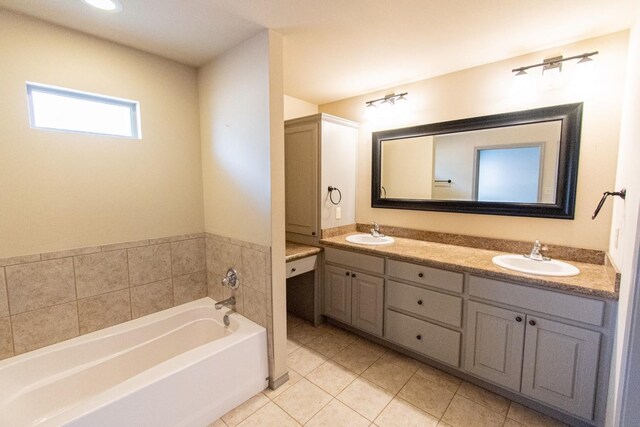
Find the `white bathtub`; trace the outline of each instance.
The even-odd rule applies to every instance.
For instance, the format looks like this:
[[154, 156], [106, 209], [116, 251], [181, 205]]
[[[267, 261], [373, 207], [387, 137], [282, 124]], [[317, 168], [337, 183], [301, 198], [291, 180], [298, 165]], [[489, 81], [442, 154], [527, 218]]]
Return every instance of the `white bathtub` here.
[[[0, 362], [0, 427], [43, 426], [205, 426], [231, 409], [266, 388], [268, 372], [266, 329], [227, 309], [214, 310], [215, 301], [208, 297], [40, 349]], [[230, 326], [225, 328], [222, 317], [230, 313]]]

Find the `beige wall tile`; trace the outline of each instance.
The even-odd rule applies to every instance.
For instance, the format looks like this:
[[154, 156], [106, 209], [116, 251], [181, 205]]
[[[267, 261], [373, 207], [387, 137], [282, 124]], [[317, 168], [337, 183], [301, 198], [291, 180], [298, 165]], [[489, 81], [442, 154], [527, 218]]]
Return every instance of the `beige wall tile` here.
[[131, 300], [132, 318], [136, 318], [159, 311], [169, 308], [173, 306], [173, 292], [171, 279], [130, 288]]
[[267, 317], [267, 299], [265, 294], [249, 288], [245, 288], [243, 291], [243, 315], [261, 326], [266, 327]]
[[105, 245], [101, 246], [101, 250], [106, 252], [107, 251], [126, 249], [138, 247], [149, 246], [149, 240], [139, 240], [141, 241], [136, 241], [117, 243]]
[[230, 296], [235, 296], [236, 300], [236, 304], [232, 307], [238, 314], [244, 315], [244, 292], [245, 288], [241, 286], [239, 289], [233, 290], [227, 287], [223, 287], [223, 300], [232, 297]]
[[205, 239], [190, 239], [171, 243], [172, 271], [173, 276], [180, 276], [206, 269], [206, 260]]
[[76, 300], [76, 293], [74, 277], [73, 262], [71, 258], [52, 260], [6, 267], [6, 276], [11, 313], [15, 314]]
[[6, 258], [0, 258], [0, 267], [3, 267], [13, 265], [28, 263], [36, 262], [41, 260], [40, 254], [34, 254], [30, 255], [19, 256]]
[[219, 281], [225, 276], [228, 268], [232, 267], [236, 269], [240, 278], [241, 286], [244, 280], [242, 269], [242, 265], [241, 246], [207, 237], [206, 244], [207, 268], [212, 276]]
[[74, 259], [77, 294], [79, 299], [127, 288], [129, 286], [128, 279], [128, 274], [127, 255], [126, 250], [118, 250], [87, 255], [77, 256]]
[[267, 287], [266, 280], [269, 273], [268, 268], [268, 253], [244, 247], [241, 249], [242, 257], [242, 261], [243, 281], [246, 286], [266, 294]]
[[101, 250], [100, 246], [93, 247], [88, 247], [73, 249], [59, 251], [41, 254], [41, 260], [49, 260], [53, 259], [70, 257], [100, 252]]
[[171, 253], [170, 244], [157, 245], [128, 249], [129, 275], [130, 285], [135, 286], [150, 283], [152, 283], [171, 278]]
[[221, 283], [221, 279], [219, 277], [215, 276], [207, 269], [207, 287], [208, 291], [207, 292], [208, 296], [217, 301], [224, 299], [223, 294], [223, 287]]
[[205, 270], [178, 277], [173, 278], [174, 305], [178, 305], [202, 298], [207, 296], [207, 275]]
[[0, 267], [0, 317], [4, 317], [9, 316], [9, 310], [7, 292], [4, 268]]
[[79, 335], [79, 328], [76, 302], [62, 304], [12, 316], [12, 322], [15, 350], [16, 354], [20, 354], [75, 337]]
[[78, 301], [78, 311], [80, 334], [84, 334], [98, 330], [127, 321], [131, 319], [131, 311], [129, 289], [121, 290], [84, 299]]
[[13, 343], [13, 339], [10, 320], [7, 316], [3, 318], [0, 318], [0, 360], [5, 359], [14, 355]]

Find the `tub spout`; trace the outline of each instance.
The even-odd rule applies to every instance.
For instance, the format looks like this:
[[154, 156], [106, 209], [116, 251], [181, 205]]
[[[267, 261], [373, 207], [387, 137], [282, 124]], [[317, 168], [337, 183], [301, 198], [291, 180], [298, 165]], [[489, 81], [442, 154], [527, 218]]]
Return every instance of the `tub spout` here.
[[216, 310], [220, 310], [223, 307], [227, 306], [232, 306], [236, 304], [236, 301], [235, 296], [231, 296], [231, 297], [222, 301], [220, 301], [215, 304], [215, 308]]

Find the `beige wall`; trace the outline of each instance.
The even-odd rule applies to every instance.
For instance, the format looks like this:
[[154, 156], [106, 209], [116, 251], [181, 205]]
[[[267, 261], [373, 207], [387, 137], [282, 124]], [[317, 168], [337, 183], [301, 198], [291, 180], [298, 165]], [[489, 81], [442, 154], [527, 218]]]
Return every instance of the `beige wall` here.
[[[0, 258], [110, 243], [198, 232], [204, 230], [196, 71], [192, 68], [129, 48], [8, 12], [0, 8], [0, 98], [3, 102], [0, 117]], [[142, 140], [36, 130], [29, 127], [25, 81], [31, 81], [140, 101]]]
[[[502, 61], [462, 71], [320, 106], [321, 111], [363, 123], [359, 142], [357, 221], [365, 223], [375, 221], [385, 224], [437, 231], [522, 240], [539, 239], [543, 242], [604, 250], [608, 247], [611, 212], [611, 204], [605, 208], [596, 222], [591, 221], [591, 215], [602, 192], [613, 187], [615, 175], [621, 104], [627, 52], [628, 31], [617, 33]], [[429, 123], [581, 101], [584, 105], [576, 211], [576, 217], [574, 221], [532, 218], [377, 209], [370, 208], [371, 150], [371, 131]], [[595, 82], [579, 89], [574, 86], [537, 92], [534, 96], [525, 100], [511, 95], [512, 68], [537, 63], [544, 58], [561, 54], [567, 56], [598, 50]], [[406, 113], [382, 122], [363, 122], [364, 102], [392, 92], [409, 92]]]
[[264, 31], [228, 51], [209, 64], [199, 70], [200, 104], [200, 117], [202, 141], [202, 162], [204, 193], [205, 227], [207, 232], [267, 246], [271, 246], [271, 190], [270, 169], [269, 62], [269, 31]]
[[306, 101], [293, 97], [284, 94], [283, 100], [284, 104], [284, 120], [287, 120], [306, 116], [316, 114], [318, 113], [318, 105], [310, 103]]

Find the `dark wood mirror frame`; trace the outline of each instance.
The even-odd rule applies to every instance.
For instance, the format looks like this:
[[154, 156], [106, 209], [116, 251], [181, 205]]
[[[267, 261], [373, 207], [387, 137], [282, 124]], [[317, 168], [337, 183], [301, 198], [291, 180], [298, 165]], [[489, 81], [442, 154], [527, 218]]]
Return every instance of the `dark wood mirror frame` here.
[[[383, 208], [450, 212], [566, 219], [574, 219], [582, 112], [582, 103], [576, 103], [507, 113], [498, 114], [375, 132], [372, 135], [372, 169], [371, 206], [375, 208]], [[381, 150], [383, 141], [388, 140], [471, 131], [553, 121], [562, 121], [559, 153], [555, 203], [551, 204], [467, 201], [461, 200], [423, 200], [382, 198], [379, 190], [381, 186]]]

